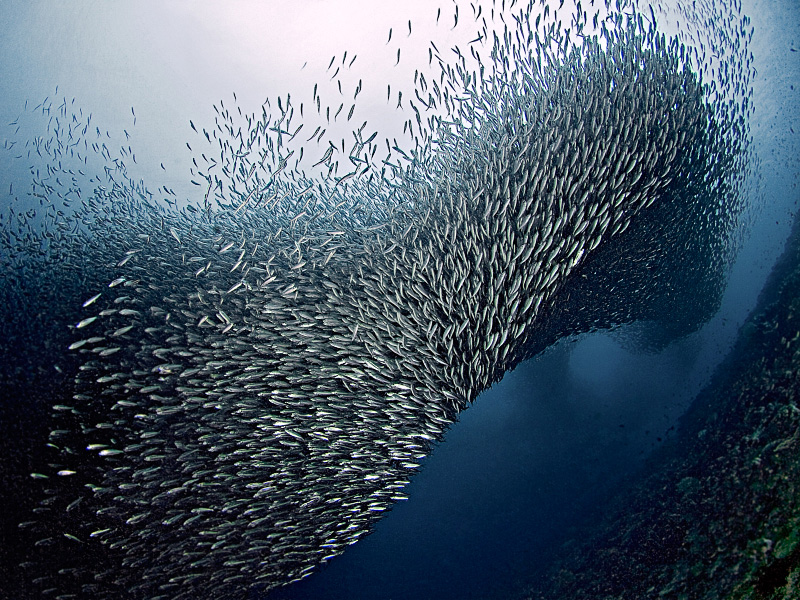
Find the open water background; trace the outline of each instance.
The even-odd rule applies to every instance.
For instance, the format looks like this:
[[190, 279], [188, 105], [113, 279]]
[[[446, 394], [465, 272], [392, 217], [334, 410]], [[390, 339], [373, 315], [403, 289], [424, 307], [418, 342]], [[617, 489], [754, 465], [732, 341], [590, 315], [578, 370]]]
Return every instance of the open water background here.
[[[603, 511], [603, 499], [643, 466], [649, 453], [672, 435], [678, 419], [729, 349], [784, 243], [798, 206], [800, 107], [800, 7], [794, 2], [751, 1], [743, 4], [755, 28], [752, 49], [758, 74], [754, 82], [756, 112], [750, 126], [760, 164], [751, 188], [752, 230], [733, 269], [721, 311], [704, 329], [655, 355], [633, 352], [615, 335], [601, 333], [561, 342], [536, 360], [529, 361], [481, 396], [448, 433], [406, 490], [410, 499], [397, 505], [368, 536], [304, 581], [269, 595], [275, 599], [514, 598], [575, 525]], [[21, 137], [6, 126], [22, 112], [25, 101], [37, 103], [59, 86], [59, 94], [72, 98], [115, 135], [130, 132], [143, 179], [158, 173], [161, 183], [187, 194], [188, 154], [182, 147], [189, 137], [189, 118], [203, 124], [213, 102], [236, 91], [247, 103], [310, 85], [299, 74], [324, 68], [330, 55], [358, 41], [374, 49], [358, 62], [364, 81], [385, 77], [402, 81], [409, 73], [375, 66], [388, 51], [383, 39], [392, 23], [401, 33], [407, 16], [396, 8], [370, 12], [371, 3], [306, 3], [294, 11], [278, 1], [261, 26], [263, 36], [290, 36], [275, 48], [254, 42], [258, 29], [242, 17], [252, 5], [243, 3], [225, 13], [207, 3], [127, 3], [116, 8], [93, 2], [58, 3], [0, 1], [4, 29], [0, 42], [0, 139]], [[21, 392], [26, 378], [3, 366], [6, 397], [0, 399], [4, 444], [4, 476], [13, 481], [36, 450], [28, 447], [37, 433], [37, 418], [47, 412], [46, 398]], [[12, 201], [5, 191], [29, 185], [28, 165], [12, 160], [5, 150], [0, 165], [0, 203]], [[387, 132], [396, 134], [393, 111], [368, 100], [365, 105]], [[419, 23], [431, 18], [429, 4], [417, 2], [406, 7]], [[10, 516], [29, 499], [12, 496]], [[156, 169], [162, 160], [167, 168], [164, 175]], [[135, 108], [137, 124], [132, 126], [131, 107]], [[329, 28], [329, 37], [312, 35]]]

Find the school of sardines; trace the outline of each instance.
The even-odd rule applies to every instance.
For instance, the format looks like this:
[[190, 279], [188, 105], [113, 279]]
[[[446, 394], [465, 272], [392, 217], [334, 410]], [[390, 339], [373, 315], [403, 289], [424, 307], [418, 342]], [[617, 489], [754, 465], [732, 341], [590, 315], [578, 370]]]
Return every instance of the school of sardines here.
[[[63, 105], [46, 104], [54, 139], [37, 138], [35, 151], [52, 159], [32, 185], [45, 204], [55, 202], [62, 153], [83, 152], [106, 161], [90, 197], [73, 188], [71, 211], [49, 211], [43, 234], [22, 214], [15, 238], [5, 236], [5, 255], [22, 262], [13, 249], [20, 236], [41, 236], [47, 260], [65, 272], [81, 272], [79, 299], [62, 300], [47, 317], [72, 323], [65, 345], [76, 365], [69, 399], [53, 406], [49, 461], [31, 475], [41, 483], [43, 499], [24, 526], [40, 556], [23, 563], [44, 597], [237, 598], [297, 581], [362, 537], [394, 502], [404, 499], [403, 489], [435, 442], [481, 392], [542, 348], [537, 317], [562, 300], [559, 292], [595, 255], [668, 197], [675, 211], [701, 212], [703, 226], [723, 240], [735, 229], [748, 154], [749, 86], [738, 40], [744, 24], [731, 6], [730, 36], [716, 42], [735, 47], [704, 83], [695, 70], [705, 54], [657, 32], [655, 12], [591, 8], [563, 18], [546, 3], [509, 6], [473, 9], [482, 30], [469, 51], [443, 54], [431, 43], [429, 60], [441, 70], [435, 80], [418, 76], [406, 128], [415, 143], [412, 151], [388, 143], [388, 158], [376, 162], [376, 136], [355, 128], [351, 150], [330, 143], [311, 176], [300, 169], [294, 140], [321, 138], [301, 131], [289, 96], [237, 128], [232, 112], [220, 105], [216, 127], [201, 134], [220, 154], [197, 166], [198, 201], [185, 208], [154, 200], [144, 184], [127, 179], [124, 161], [132, 149], [113, 159], [99, 132]], [[627, 318], [597, 299], [586, 301], [583, 328], [612, 325]], [[326, 112], [314, 90], [317, 114]]]

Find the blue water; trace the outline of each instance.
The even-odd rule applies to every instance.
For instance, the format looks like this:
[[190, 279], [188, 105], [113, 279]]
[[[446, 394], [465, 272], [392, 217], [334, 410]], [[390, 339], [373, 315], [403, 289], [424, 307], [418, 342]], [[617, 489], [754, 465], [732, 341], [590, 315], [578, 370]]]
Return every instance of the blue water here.
[[[731, 275], [722, 310], [703, 330], [655, 355], [642, 355], [624, 348], [617, 337], [602, 333], [563, 342], [509, 374], [465, 411], [405, 490], [410, 499], [397, 504], [370, 535], [303, 581], [268, 595], [271, 599], [334, 599], [515, 598], [574, 528], [603, 509], [602, 501], [629, 477], [641, 470], [649, 453], [669, 438], [681, 414], [727, 352], [779, 252], [798, 207], [800, 108], [800, 10], [793, 1], [779, 3], [762, 0], [744, 3], [756, 29], [753, 46], [758, 72], [754, 99], [757, 109], [751, 126], [762, 168], [751, 200], [761, 208], [754, 213], [752, 232]], [[118, 18], [104, 9], [93, 15], [88, 2], [54, 8], [46, 3], [6, 2], [2, 8], [9, 29], [0, 41], [0, 128], [18, 116], [26, 99], [39, 101], [56, 88], [95, 111], [97, 121], [120, 137], [126, 127], [139, 143], [139, 172], [175, 188], [186, 185], [188, 120], [210, 115], [210, 104], [233, 90], [246, 88], [261, 101], [296, 84], [236, 61], [235, 36], [217, 36], [200, 8], [191, 20], [175, 8], [160, 16], [158, 3], [147, 4], [148, 15], [127, 6]], [[10, 186], [25, 187], [28, 165], [6, 159], [0, 160], [0, 203]], [[179, 29], [170, 46], [159, 19]], [[289, 53], [271, 59], [303, 64]], [[21, 406], [22, 398], [2, 398], [4, 405]], [[139, 123], [133, 128], [130, 107], [135, 106]], [[168, 168], [163, 178], [157, 166], [163, 161]]]
[[[513, 598], [560, 543], [569, 526], [601, 509], [596, 503], [614, 489], [615, 484], [638, 468], [645, 454], [669, 435], [669, 417], [676, 401], [665, 389], [666, 374], [645, 377], [643, 371], [619, 373], [625, 351], [605, 336], [589, 336], [575, 343], [564, 342], [507, 375], [502, 382], [482, 395], [449, 431], [444, 442], [437, 447], [407, 489], [409, 500], [396, 506], [377, 526], [375, 532], [323, 567], [318, 574], [268, 597], [277, 599], [460, 598]], [[624, 394], [617, 386], [588, 387], [587, 377], [615, 382], [632, 377]], [[609, 358], [601, 364], [597, 361], [598, 351]], [[605, 366], [611, 371], [597, 374]]]

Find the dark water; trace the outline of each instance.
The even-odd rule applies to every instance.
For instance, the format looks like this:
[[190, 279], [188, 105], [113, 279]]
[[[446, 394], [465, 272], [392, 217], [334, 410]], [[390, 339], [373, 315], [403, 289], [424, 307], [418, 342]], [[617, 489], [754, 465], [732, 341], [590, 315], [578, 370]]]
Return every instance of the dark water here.
[[[663, 387], [678, 372], [674, 365], [638, 381], [632, 372], [619, 373], [622, 352], [610, 340], [597, 337], [573, 343], [563, 343], [510, 374], [466, 411], [424, 465], [422, 471], [407, 488], [410, 499], [394, 508], [371, 535], [323, 568], [318, 575], [269, 597], [284, 598], [514, 598], [561, 540], [570, 524], [602, 511], [600, 503], [618, 483], [638, 467], [643, 456], [669, 434], [670, 413], [681, 406]], [[580, 374], [590, 368], [608, 369], [636, 391], [622, 394], [612, 386], [603, 393], [587, 388]], [[601, 346], [607, 361], [587, 360], [588, 346]], [[609, 372], [602, 377], [607, 385], [614, 379]]]
[[[406, 489], [409, 499], [396, 505], [368, 536], [304, 581], [270, 593], [269, 598], [395, 598], [515, 598], [543, 571], [556, 548], [580, 526], [602, 514], [606, 500], [642, 469], [650, 452], [673, 437], [680, 417], [726, 355], [783, 245], [798, 206], [798, 162], [800, 45], [798, 8], [791, 3], [753, 2], [744, 6], [756, 29], [753, 46], [758, 72], [754, 97], [757, 108], [752, 127], [760, 163], [759, 179], [752, 187], [753, 227], [732, 273], [721, 311], [704, 329], [653, 356], [625, 347], [625, 331], [564, 341], [510, 373], [464, 412]], [[88, 5], [53, 16], [43, 7], [11, 2], [6, 5], [11, 25], [0, 47], [3, 125], [13, 121], [26, 99], [41, 99], [59, 85], [63, 94], [89, 96], [80, 103], [105, 115], [104, 126], [141, 136], [138, 156], [142, 172], [158, 173], [159, 163], [185, 142], [186, 120], [208, 109], [209, 90], [189, 90], [178, 72], [197, 72], [189, 48], [199, 47], [197, 21], [187, 21], [180, 33], [194, 44], [164, 57], [155, 45], [137, 60], [114, 52], [104, 61], [88, 51], [91, 33], [98, 45], [109, 43], [101, 29], [109, 15], [93, 17]], [[14, 590], [19, 543], [15, 527], [38, 499], [27, 483], [44, 436], [49, 408], [66, 384], [58, 370], [60, 351], [27, 339], [41, 330], [36, 319], [46, 322], [47, 304], [37, 305], [39, 282], [33, 279], [26, 304], [5, 307], [6, 314], [30, 312], [29, 331], [2, 330], [5, 362], [0, 369], [0, 422], [4, 516], [0, 571]], [[215, 47], [212, 64], [224, 90], [257, 88], [252, 70], [225, 68], [225, 50]], [[0, 189], [25, 187], [28, 166], [2, 159]], [[167, 163], [166, 186], [185, 185], [185, 153]], [[182, 129], [159, 148], [159, 130], [179, 113]], [[129, 27], [138, 35], [157, 36], [160, 30], [138, 15]], [[85, 36], [70, 61], [59, 55], [79, 31]], [[147, 61], [172, 66], [150, 79]], [[64, 289], [81, 284], [79, 274], [65, 274]], [[120, 77], [104, 91], [104, 67]], [[141, 122], [133, 130], [129, 105], [134, 104]], [[114, 19], [111, 34], [127, 28]], [[35, 346], [35, 361], [27, 354]]]

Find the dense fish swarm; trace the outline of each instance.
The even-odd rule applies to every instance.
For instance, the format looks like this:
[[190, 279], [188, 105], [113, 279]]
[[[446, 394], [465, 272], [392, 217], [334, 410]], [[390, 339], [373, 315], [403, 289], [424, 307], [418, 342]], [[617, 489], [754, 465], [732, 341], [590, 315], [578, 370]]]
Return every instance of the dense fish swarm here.
[[[118, 171], [107, 172], [111, 183], [45, 225], [44, 254], [66, 274], [80, 272], [80, 302], [58, 308], [72, 325], [66, 345], [76, 366], [69, 399], [54, 406], [49, 459], [32, 477], [42, 482], [44, 499], [25, 526], [39, 553], [24, 564], [45, 597], [242, 598], [248, 588], [266, 590], [297, 580], [362, 537], [401, 494], [421, 459], [478, 394], [558, 337], [647, 317], [671, 291], [652, 278], [654, 269], [689, 261], [683, 272], [709, 273], [709, 296], [715, 297], [739, 213], [748, 146], [746, 78], [703, 83], [693, 69], [688, 48], [658, 32], [637, 13], [609, 15], [594, 36], [578, 35], [587, 16], [579, 11], [572, 39], [548, 19], [540, 25], [532, 3], [492, 43], [490, 61], [471, 71], [463, 54], [452, 67], [436, 53], [442, 77], [417, 83], [415, 151], [375, 167], [373, 142], [356, 130], [350, 172], [339, 177], [332, 144], [322, 163], [329, 171], [315, 178], [290, 168], [293, 106], [287, 97], [275, 119], [266, 110], [237, 133], [224, 106], [213, 137], [222, 154], [202, 173], [202, 203], [182, 209], [164, 207]], [[423, 123], [418, 105], [443, 112]], [[20, 260], [6, 236], [7, 265]]]

